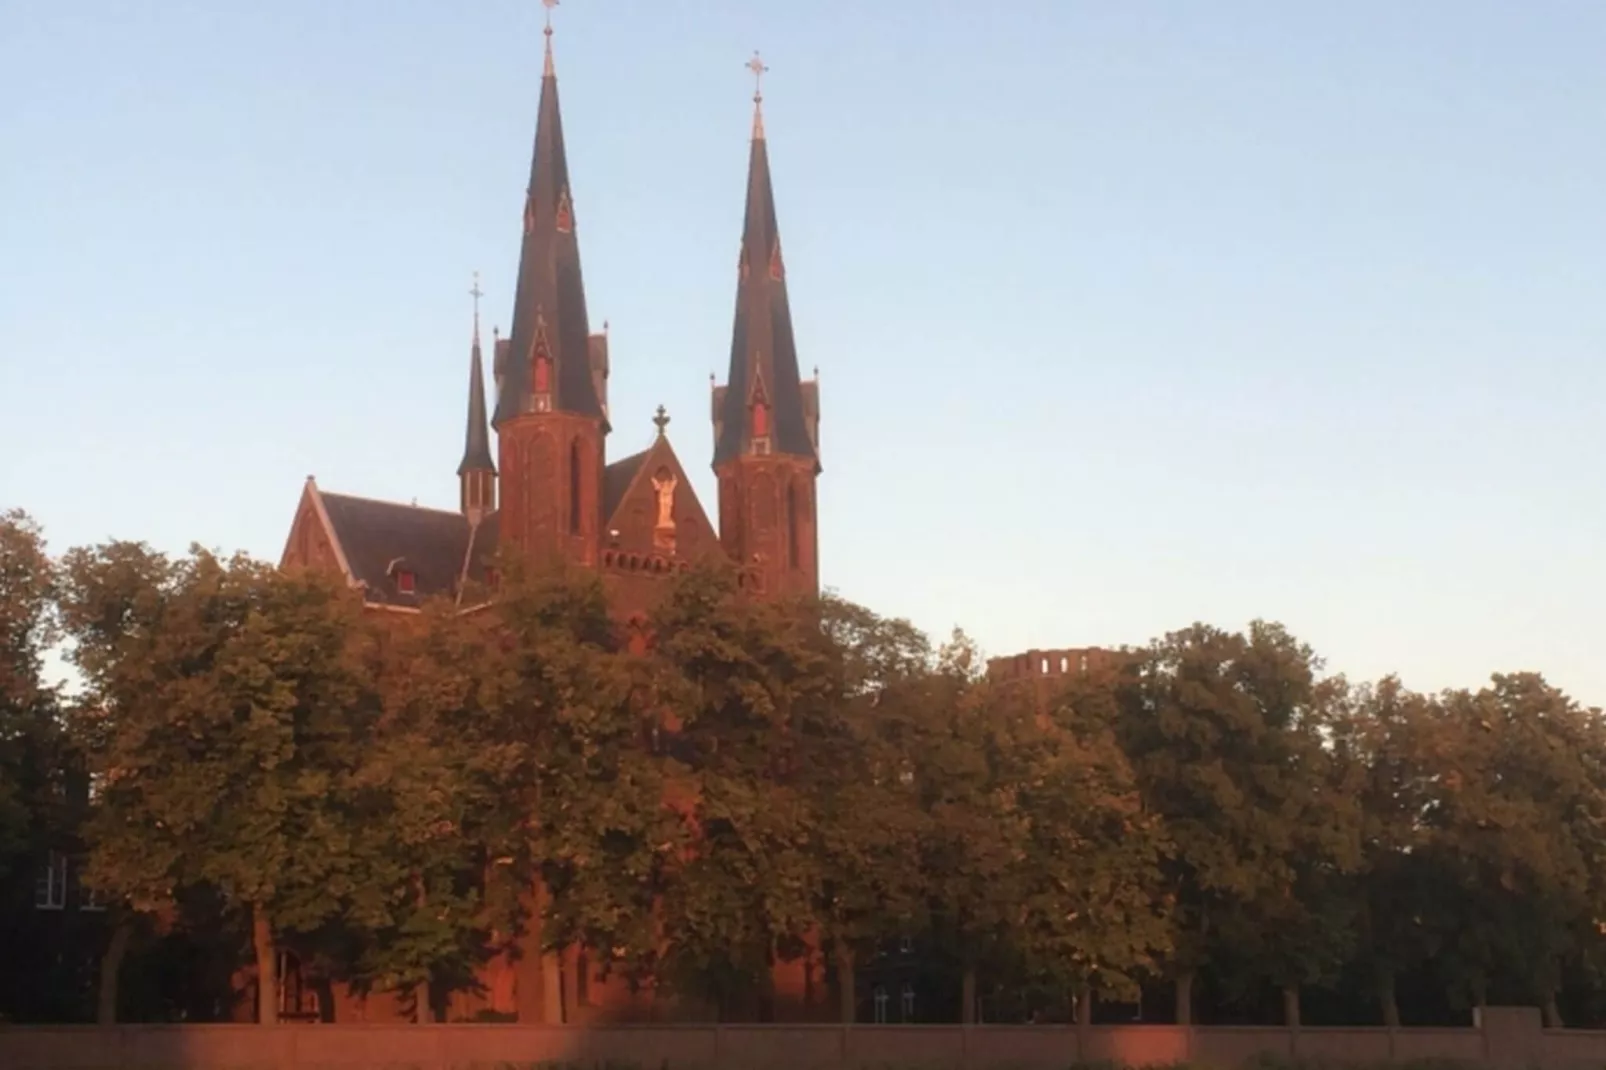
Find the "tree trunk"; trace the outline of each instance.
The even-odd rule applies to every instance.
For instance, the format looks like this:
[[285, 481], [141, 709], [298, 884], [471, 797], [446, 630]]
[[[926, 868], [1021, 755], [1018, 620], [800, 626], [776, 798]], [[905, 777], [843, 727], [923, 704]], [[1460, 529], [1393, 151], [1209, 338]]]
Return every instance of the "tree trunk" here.
[[258, 1001], [258, 1023], [262, 1025], [276, 1025], [278, 1021], [277, 997], [278, 989], [276, 947], [270, 921], [264, 907], [260, 904], [252, 904], [253, 941], [257, 963]]
[[961, 1018], [962, 1024], [969, 1025], [974, 1025], [976, 1021], [976, 990], [977, 982], [976, 971], [973, 966], [967, 966], [963, 972], [961, 1001], [962, 999]]
[[1193, 991], [1194, 975], [1192, 971], [1185, 971], [1178, 974], [1175, 980], [1175, 1014], [1176, 1024], [1180, 1026], [1190, 1026], [1193, 1022]]
[[117, 1024], [118, 986], [120, 971], [132, 934], [132, 921], [119, 913], [107, 948], [101, 960], [97, 1005], [97, 1024], [107, 1026]]
[[1564, 1024], [1557, 1001], [1555, 992], [1551, 991], [1546, 995], [1543, 1005], [1543, 1024], [1546, 1029], [1564, 1029]]
[[1379, 983], [1378, 998], [1380, 1003], [1384, 1026], [1391, 1029], [1398, 1029], [1401, 1025], [1401, 1021], [1396, 989], [1395, 977], [1391, 973], [1384, 976]]
[[1084, 1033], [1093, 1025], [1093, 993], [1091, 987], [1084, 985], [1078, 989], [1075, 1001], [1075, 1021], [1079, 1031]]
[[1297, 984], [1284, 985], [1282, 990], [1284, 1023], [1289, 1029], [1298, 1029], [1301, 1024], [1300, 989]]
[[413, 1020], [415, 1024], [423, 1024], [429, 1021], [430, 1015], [429, 987], [427, 983], [419, 983], [412, 986], [411, 997], [413, 1004]]
[[560, 953], [552, 951], [543, 951], [540, 956], [543, 998], [542, 1011], [542, 1020], [545, 1025], [560, 1025], [564, 1023], [564, 1011], [563, 974]]
[[840, 1023], [847, 1025], [855, 1024], [857, 1016], [857, 1003], [855, 965], [852, 950], [842, 943], [837, 949], [837, 973]]

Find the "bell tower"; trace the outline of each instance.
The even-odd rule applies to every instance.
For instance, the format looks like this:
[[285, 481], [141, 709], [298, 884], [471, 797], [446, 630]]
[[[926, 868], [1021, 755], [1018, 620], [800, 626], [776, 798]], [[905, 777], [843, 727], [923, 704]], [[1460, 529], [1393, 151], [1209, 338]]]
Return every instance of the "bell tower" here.
[[759, 593], [768, 597], [818, 592], [816, 484], [819, 471], [817, 382], [801, 380], [787, 296], [785, 265], [778, 230], [762, 109], [762, 76], [767, 70], [757, 53], [749, 65], [760, 87], [755, 93], [744, 225], [738, 269], [738, 289], [727, 385], [713, 389], [715, 447], [713, 467], [718, 478], [720, 539]]
[[498, 435], [501, 506], [499, 528], [501, 542], [538, 561], [566, 561], [592, 567], [598, 558], [605, 436], [608, 426], [592, 365], [590, 334], [576, 233], [575, 209], [568, 175], [552, 49], [549, 3], [544, 68], [530, 178], [523, 210], [523, 232], [511, 332], [498, 359], [498, 396], [494, 422]]

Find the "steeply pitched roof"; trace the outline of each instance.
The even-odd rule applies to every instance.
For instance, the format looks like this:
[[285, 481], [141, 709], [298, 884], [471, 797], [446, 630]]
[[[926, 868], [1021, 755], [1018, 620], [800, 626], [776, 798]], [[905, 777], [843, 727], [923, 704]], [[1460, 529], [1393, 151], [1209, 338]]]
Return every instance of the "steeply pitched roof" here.
[[[364, 588], [367, 601], [394, 606], [417, 606], [426, 598], [456, 592], [470, 542], [470, 524], [460, 513], [320, 491], [323, 510], [350, 571], [350, 579]], [[398, 590], [397, 571], [408, 570], [414, 575], [414, 591], [409, 595]]]
[[555, 74], [550, 63], [550, 37], [547, 68], [542, 80], [536, 135], [524, 215], [524, 227], [508, 355], [503, 365], [495, 418], [496, 425], [532, 408], [532, 365], [538, 346], [543, 346], [552, 368], [551, 409], [600, 418], [604, 416], [590, 368], [588, 322]]
[[739, 279], [730, 364], [714, 457], [715, 466], [745, 453], [750, 446], [752, 405], [760, 390], [771, 414], [771, 452], [809, 458], [818, 464], [818, 457], [810, 437], [787, 294], [767, 148], [762, 123], [756, 117], [751, 145], [744, 226], [739, 265]]
[[496, 471], [490, 446], [478, 322], [476, 318], [472, 344], [465, 450], [457, 472], [460, 476], [470, 471]]
[[606, 466], [604, 473], [603, 498], [602, 514], [605, 520], [612, 518], [620, 502], [651, 451], [643, 450]]

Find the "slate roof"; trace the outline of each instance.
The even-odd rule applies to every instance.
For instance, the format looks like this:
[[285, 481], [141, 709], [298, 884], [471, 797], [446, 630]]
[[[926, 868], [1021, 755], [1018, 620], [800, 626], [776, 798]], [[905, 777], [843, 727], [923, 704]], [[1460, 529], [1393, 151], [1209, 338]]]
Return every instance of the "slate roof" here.
[[464, 455], [458, 469], [459, 476], [471, 471], [496, 471], [490, 445], [478, 324], [476, 320], [471, 353], [471, 365]]
[[717, 466], [742, 454], [748, 447], [750, 403], [755, 381], [761, 381], [772, 415], [771, 451], [819, 461], [810, 433], [790, 314], [766, 141], [761, 123], [756, 121], [751, 150], [730, 365], [713, 462]]
[[625, 494], [650, 452], [650, 449], [641, 451], [606, 466], [604, 473], [602, 516], [606, 519], [611, 520]]
[[[477, 576], [496, 545], [497, 523], [494, 513], [473, 529], [461, 513], [320, 491], [322, 506], [354, 580], [363, 586], [368, 601], [390, 606], [416, 607], [429, 597], [456, 593], [463, 575], [465, 560], [472, 560], [471, 575]], [[398, 588], [395, 572], [405, 569], [415, 576], [414, 593], [405, 595]], [[473, 558], [468, 559], [472, 539]]]
[[525, 208], [525, 223], [506, 361], [499, 359], [499, 393], [495, 413], [496, 425], [530, 409], [531, 363], [538, 337], [544, 335], [553, 375], [552, 409], [600, 418], [604, 416], [590, 362], [591, 344], [555, 74], [549, 62], [541, 87], [538, 120]]

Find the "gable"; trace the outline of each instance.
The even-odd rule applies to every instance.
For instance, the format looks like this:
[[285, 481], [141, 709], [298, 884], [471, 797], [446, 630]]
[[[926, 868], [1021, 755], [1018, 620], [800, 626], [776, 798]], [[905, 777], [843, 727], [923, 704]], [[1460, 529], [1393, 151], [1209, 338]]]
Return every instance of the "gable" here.
[[347, 570], [342, 553], [336, 543], [321, 506], [315, 485], [309, 480], [301, 497], [280, 562], [280, 568], [304, 568], [346, 575]]
[[603, 542], [603, 564], [623, 559], [624, 567], [654, 558], [670, 562], [690, 562], [721, 549], [715, 531], [667, 437], [660, 437], [646, 450], [609, 467], [605, 498], [607, 520]]

